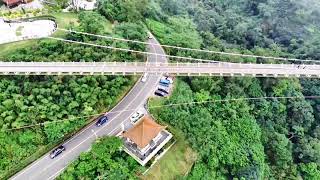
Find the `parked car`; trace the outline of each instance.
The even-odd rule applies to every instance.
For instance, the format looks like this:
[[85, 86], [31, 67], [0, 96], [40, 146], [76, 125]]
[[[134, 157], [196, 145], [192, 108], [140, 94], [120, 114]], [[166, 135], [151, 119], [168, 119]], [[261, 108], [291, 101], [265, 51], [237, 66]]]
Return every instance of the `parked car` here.
[[136, 123], [140, 118], [144, 116], [144, 113], [140, 110], [138, 110], [138, 111], [132, 114], [130, 118], [130, 119], [132, 123]]
[[148, 73], [145, 73], [141, 79], [141, 82], [146, 82], [147, 81]]
[[161, 91], [157, 90], [155, 91], [155, 95], [162, 97], [166, 96], [167, 94]]
[[158, 90], [163, 92], [167, 94], [169, 94], [169, 89], [165, 87], [160, 86], [158, 89]]
[[96, 123], [96, 126], [99, 127], [106, 123], [108, 121], [108, 117], [105, 115], [101, 117], [100, 117]]
[[160, 79], [163, 80], [169, 81], [170, 85], [171, 84], [173, 83], [173, 79], [171, 77], [167, 76], [164, 76]]
[[64, 146], [60, 145], [62, 146], [60, 146], [53, 150], [50, 154], [50, 158], [53, 159], [63, 152], [64, 151], [66, 150]]
[[169, 87], [170, 85], [171, 84], [163, 83], [160, 82], [159, 85], [166, 87]]
[[164, 84], [170, 84], [170, 81], [166, 79], [161, 79], [159, 83]]

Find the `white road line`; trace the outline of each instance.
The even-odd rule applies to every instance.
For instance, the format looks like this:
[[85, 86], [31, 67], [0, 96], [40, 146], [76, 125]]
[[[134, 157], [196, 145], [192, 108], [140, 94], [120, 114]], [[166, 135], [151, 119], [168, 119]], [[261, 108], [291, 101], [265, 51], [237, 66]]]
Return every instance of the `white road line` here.
[[[69, 166], [65, 166], [65, 167], [61, 169], [56, 173], [53, 175], [49, 177], [49, 180], [54, 179], [58, 173], [59, 174], [62, 171], [68, 167]], [[148, 95], [147, 98], [146, 98], [142, 101], [141, 102], [137, 107], [138, 108], [136, 108], [132, 110], [137, 110], [144, 102], [150, 95]], [[111, 132], [107, 134], [108, 136], [112, 134], [116, 129], [118, 129], [119, 126], [118, 126], [114, 128]], [[128, 103], [131, 105], [133, 102], [138, 96], [139, 94], [140, 96], [141, 91], [139, 91], [138, 95], [133, 99], [131, 103]], [[158, 82], [160, 78], [161, 80], [161, 74], [158, 79], [154, 84], [153, 86], [155, 86], [155, 88]], [[121, 114], [123, 113], [119, 113], [115, 118], [112, 119], [114, 119], [120, 115]], [[152, 46], [155, 52], [157, 50]], [[154, 75], [150, 75], [153, 76], [157, 76], [156, 74]], [[145, 83], [143, 87], [145, 87], [146, 83]], [[150, 91], [150, 93], [149, 94], [153, 92], [154, 91]], [[98, 131], [100, 130], [96, 131], [96, 133], [100, 132]], [[121, 122], [122, 124], [125, 120]], [[81, 144], [84, 142], [79, 143]], [[85, 142], [87, 140], [86, 138]], [[127, 107], [130, 105], [126, 106]], [[110, 120], [109, 122], [111, 122]], [[105, 127], [107, 127], [106, 125]], [[142, 89], [143, 91], [143, 88]], [[92, 138], [92, 135], [91, 136]]]
[[[27, 166], [24, 170], [20, 172], [14, 177], [11, 179], [14, 179], [21, 175], [25, 173], [25, 171], [29, 170], [31, 168], [36, 165], [44, 159], [42, 158], [48, 156], [48, 153], [46, 153], [46, 154], [42, 156], [39, 160], [33, 163], [29, 166]], [[94, 125], [95, 124], [91, 124], [85, 128], [71, 138], [62, 144], [64, 144], [64, 145], [69, 143], [71, 141], [79, 136], [84, 132], [90, 128], [92, 128]], [[117, 105], [113, 107], [110, 111], [111, 112], [121, 103], [126, 99], [126, 96], [122, 98]], [[128, 95], [139, 85], [140, 81], [138, 81], [131, 89], [127, 94]], [[121, 114], [121, 112], [118, 113]]]
[[[117, 105], [112, 108], [109, 112], [111, 112], [126, 99], [127, 96], [130, 95], [131, 92], [140, 84], [140, 80], [138, 80], [135, 84], [126, 95], [126, 96], [123, 97], [117, 104]], [[25, 171], [29, 170], [31, 168], [39, 163], [43, 158], [44, 157], [48, 155], [48, 153], [47, 153], [43, 156], [37, 161], [33, 163], [29, 166], [27, 166], [24, 170], [20, 172], [14, 177], [12, 179], [16, 178], [21, 175], [25, 173]], [[71, 138], [69, 139], [65, 142], [62, 144], [67, 144], [75, 138], [76, 138], [84, 132], [90, 128], [93, 128], [91, 127], [95, 125], [93, 124], [92, 124], [88, 126], [79, 132]], [[118, 113], [121, 114], [121, 112]]]
[[[19, 172], [16, 176], [11, 179], [13, 179], [17, 178], [22, 175], [28, 170], [36, 165], [44, 159], [48, 154], [47, 152], [44, 156], [43, 156], [37, 161], [30, 166], [27, 166], [23, 171]], [[122, 98], [116, 106], [112, 108], [109, 112], [112, 112], [117, 106], [123, 102], [126, 98], [140, 83], [139, 79], [138, 81], [131, 89], [127, 94], [126, 96]], [[67, 144], [74, 139], [79, 136], [84, 132], [90, 128], [92, 128], [93, 124], [91, 125], [90, 125], [85, 128], [64, 143], [62, 144]], [[131, 105], [140, 94], [146, 85], [148, 83], [144, 83], [142, 87], [136, 96], [124, 109]], [[67, 153], [68, 154], [84, 142], [88, 140], [88, 139], [92, 137], [92, 135], [91, 135], [75, 147], [71, 149], [71, 150], [67, 152], [62, 156], [60, 157], [64, 157]], [[117, 115], [104, 126], [105, 127], [109, 124], [115, 119], [120, 116], [123, 112], [121, 112]], [[55, 175], [59, 173], [64, 170], [67, 166], [65, 166], [65, 167], [53, 175]], [[56, 161], [52, 163], [49, 167], [50, 167], [57, 162], [57, 158]], [[104, 129], [104, 128], [103, 128], [96, 131], [97, 133]], [[151, 47], [154, 49], [155, 53], [156, 51], [156, 50], [154, 46]], [[114, 128], [111, 133], [115, 130], [118, 128]], [[46, 170], [49, 168], [47, 167], [44, 169]], [[139, 105], [140, 106], [142, 103]], [[123, 120], [122, 122], [124, 122]]]
[[[81, 145], [83, 143], [92, 137], [93, 137], [92, 133], [90, 136], [83, 141], [82, 141], [76, 146], [58, 158], [52, 163], [39, 173], [40, 174], [45, 171], [50, 167], [56, 163], [60, 159], [63, 157], [64, 157], [69, 154], [75, 149]], [[146, 82], [141, 89], [139, 91], [135, 98], [128, 104], [127, 105], [124, 109], [125, 109], [129, 106], [134, 102], [136, 98], [138, 98], [141, 93], [144, 89], [145, 85], [146, 87]], [[105, 127], [112, 122], [118, 117], [124, 113], [120, 113], [116, 115], [112, 120], [108, 121], [108, 123], [102, 128], [96, 131], [96, 133], [99, 133], [100, 131], [105, 129]], [[31, 177], [37, 176], [35, 175]]]
[[[64, 170], [68, 167], [70, 163], [69, 162], [68, 166], [65, 166], [65, 167], [61, 169], [53, 175], [48, 178], [50, 180], [55, 178], [57, 174], [58, 174]], [[108, 136], [113, 133], [116, 129], [119, 129], [117, 128], [119, 127], [115, 128], [109, 133], [107, 134]]]

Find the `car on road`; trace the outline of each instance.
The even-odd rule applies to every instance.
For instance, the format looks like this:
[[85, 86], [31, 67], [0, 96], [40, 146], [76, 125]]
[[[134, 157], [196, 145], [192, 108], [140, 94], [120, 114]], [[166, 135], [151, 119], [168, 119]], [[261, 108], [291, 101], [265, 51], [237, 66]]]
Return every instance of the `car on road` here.
[[140, 118], [144, 116], [144, 113], [140, 110], [138, 110], [138, 111], [132, 114], [130, 118], [130, 120], [132, 123], [136, 123]]
[[66, 150], [64, 146], [60, 145], [62, 146], [60, 146], [53, 150], [50, 154], [50, 158], [53, 159], [59, 155], [64, 151]]
[[166, 96], [167, 94], [161, 91], [157, 90], [155, 91], [155, 95], [162, 97]]
[[145, 73], [141, 79], [141, 82], [146, 82], [147, 81], [148, 73]]
[[101, 117], [100, 117], [96, 123], [96, 126], [99, 127], [106, 123], [108, 121], [108, 117], [105, 115]]

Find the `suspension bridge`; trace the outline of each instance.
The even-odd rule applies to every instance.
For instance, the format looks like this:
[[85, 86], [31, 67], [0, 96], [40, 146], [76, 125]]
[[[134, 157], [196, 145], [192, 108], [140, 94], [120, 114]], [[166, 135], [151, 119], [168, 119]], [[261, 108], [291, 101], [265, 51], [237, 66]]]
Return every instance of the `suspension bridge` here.
[[140, 75], [144, 73], [148, 73], [160, 75], [165, 73], [180, 76], [236, 76], [241, 77], [245, 76], [262, 77], [299, 77], [320, 78], [320, 65], [277, 64], [258, 64], [236, 63], [217, 62], [207, 63], [178, 63], [142, 62], [0, 62], [0, 75]]

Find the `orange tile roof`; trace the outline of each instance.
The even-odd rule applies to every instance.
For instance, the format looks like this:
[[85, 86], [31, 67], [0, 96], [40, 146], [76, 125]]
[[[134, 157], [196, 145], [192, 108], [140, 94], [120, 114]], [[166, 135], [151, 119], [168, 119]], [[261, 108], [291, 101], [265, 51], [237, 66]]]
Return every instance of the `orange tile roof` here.
[[142, 120], [136, 125], [123, 134], [124, 137], [128, 138], [136, 144], [141, 149], [147, 146], [153, 138], [155, 138], [162, 130], [166, 128], [165, 126], [162, 126], [158, 124], [149, 117], [148, 116], [144, 116]]
[[17, 4], [22, 2], [22, 0], [3, 0], [3, 2], [7, 4], [9, 6]]

